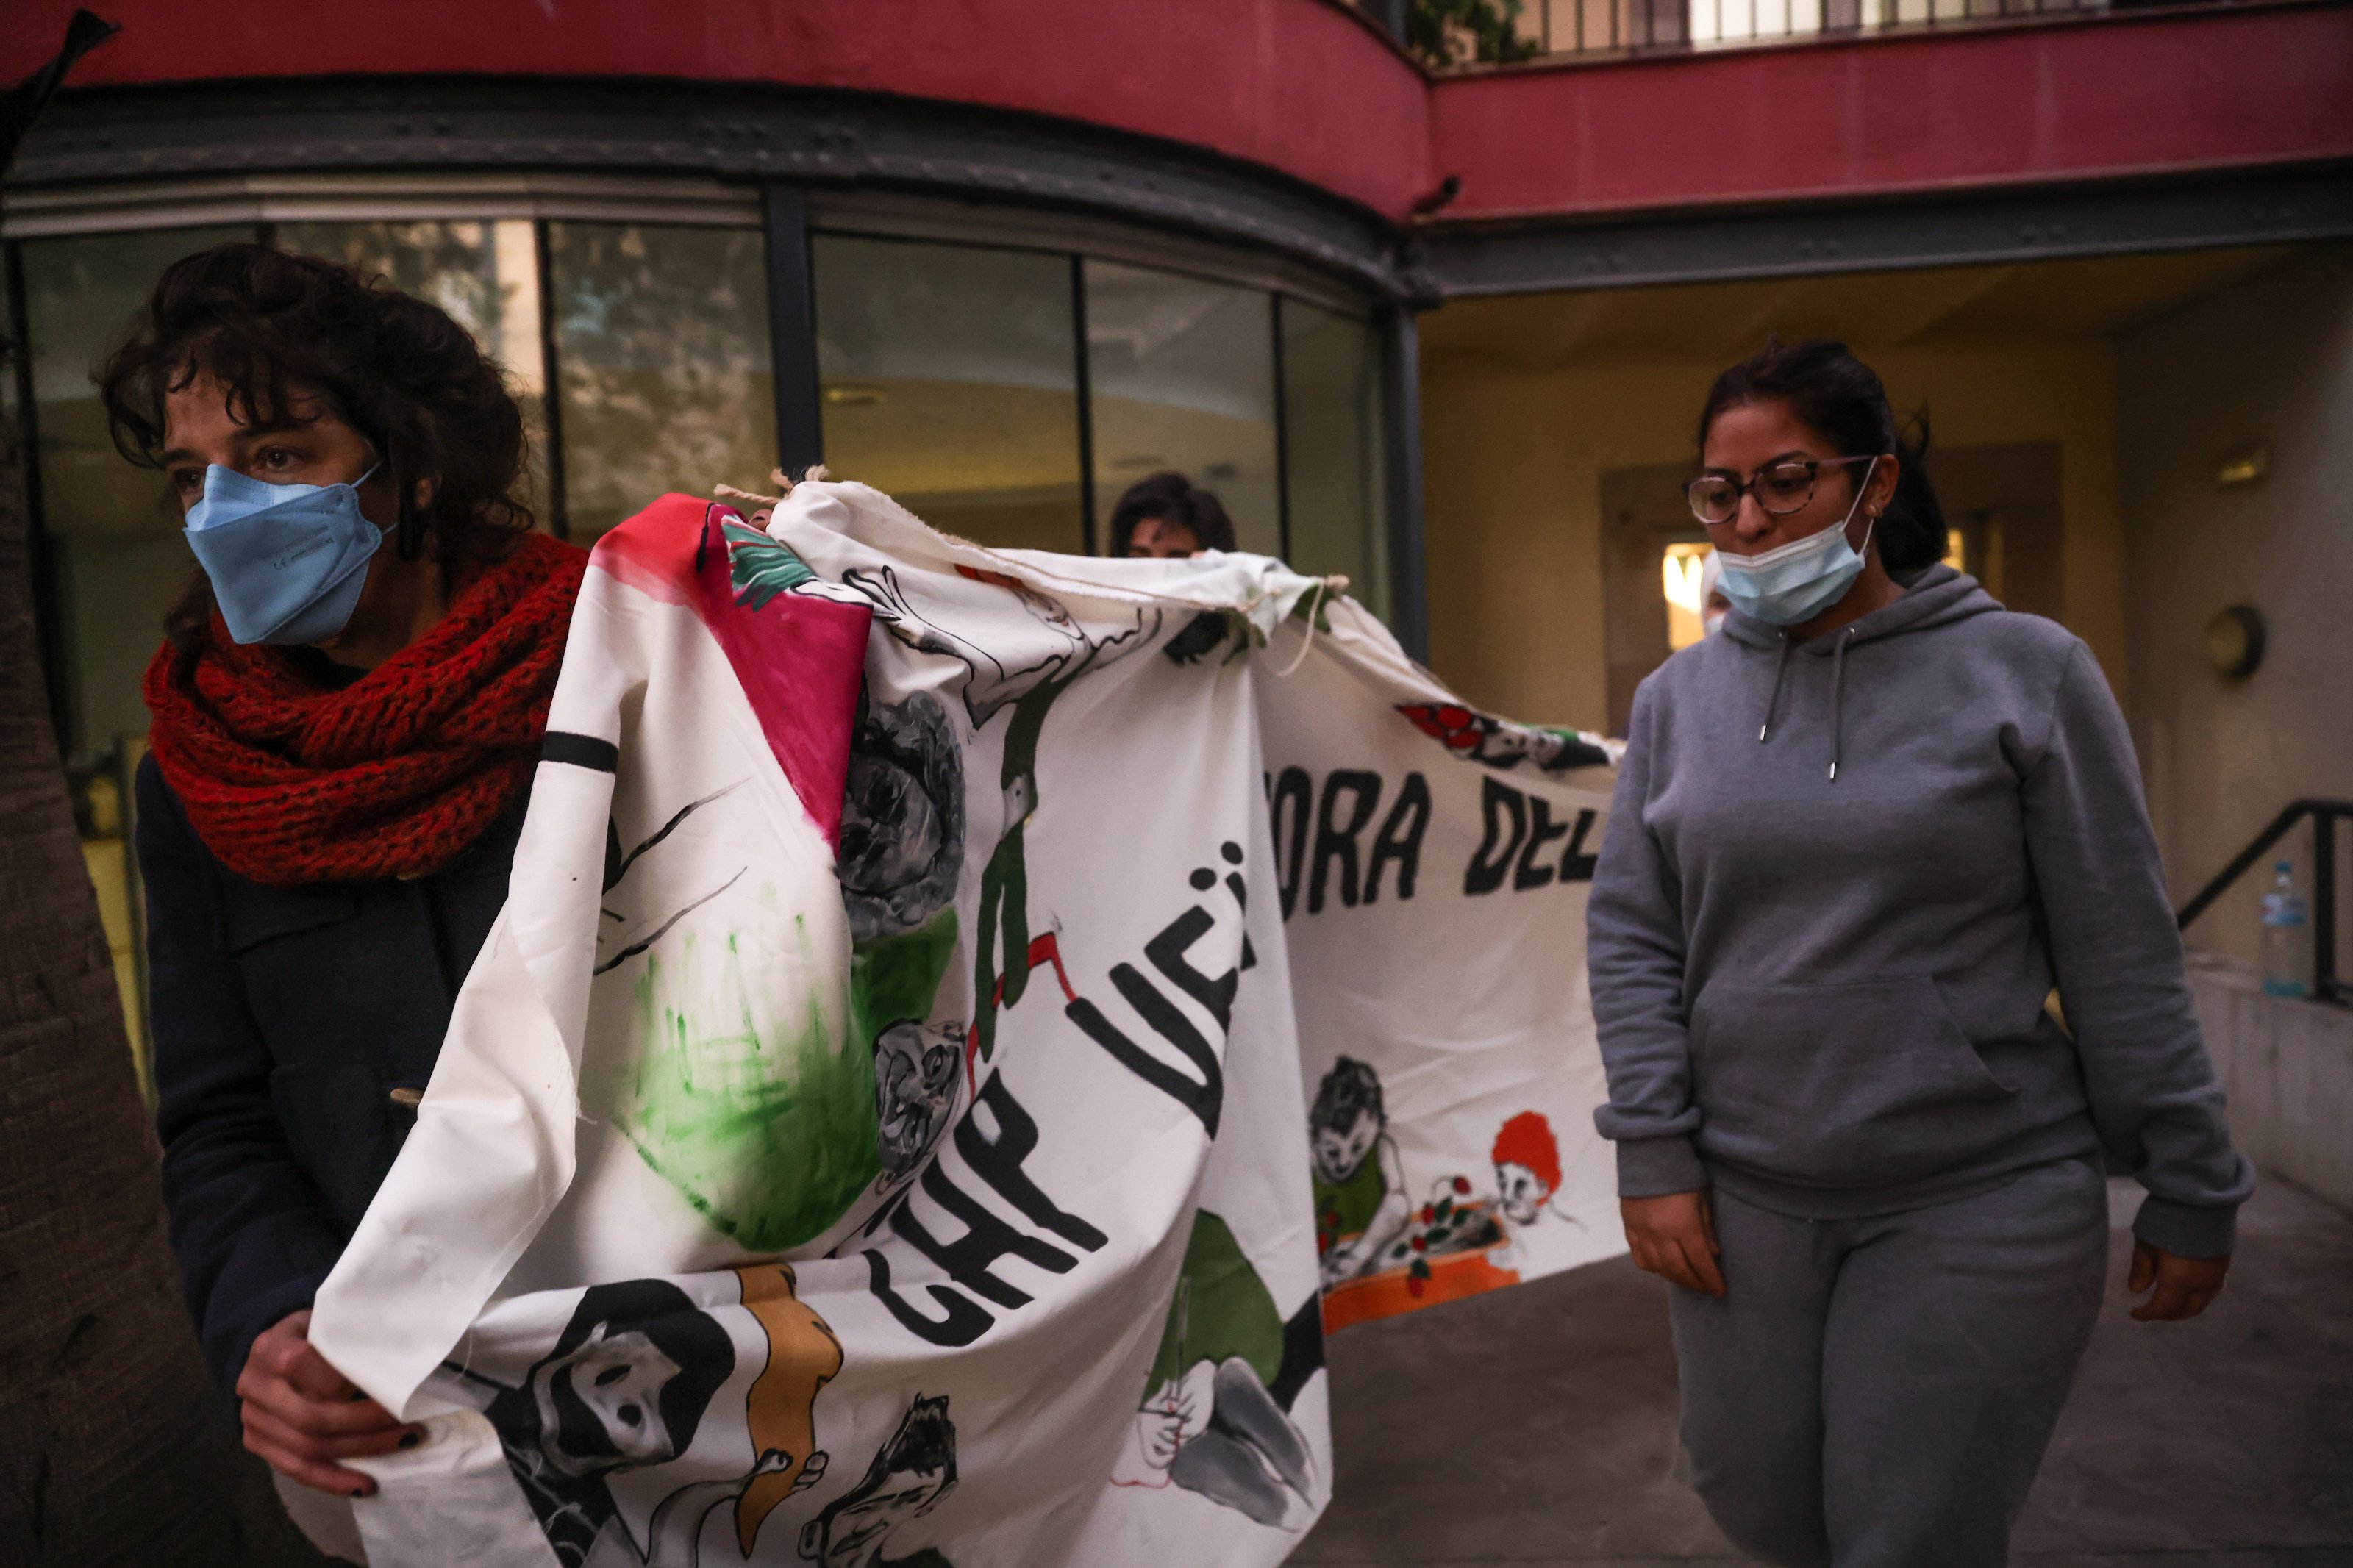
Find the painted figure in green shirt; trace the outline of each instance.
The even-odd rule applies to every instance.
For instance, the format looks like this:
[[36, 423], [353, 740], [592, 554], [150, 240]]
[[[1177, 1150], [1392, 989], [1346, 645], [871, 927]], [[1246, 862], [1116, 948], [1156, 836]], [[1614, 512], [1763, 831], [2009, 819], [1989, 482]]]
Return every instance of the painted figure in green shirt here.
[[1308, 1119], [1313, 1163], [1313, 1187], [1322, 1277], [1325, 1288], [1373, 1269], [1385, 1250], [1409, 1225], [1411, 1210], [1398, 1152], [1388, 1131], [1380, 1082], [1370, 1066], [1343, 1055], [1321, 1080]]

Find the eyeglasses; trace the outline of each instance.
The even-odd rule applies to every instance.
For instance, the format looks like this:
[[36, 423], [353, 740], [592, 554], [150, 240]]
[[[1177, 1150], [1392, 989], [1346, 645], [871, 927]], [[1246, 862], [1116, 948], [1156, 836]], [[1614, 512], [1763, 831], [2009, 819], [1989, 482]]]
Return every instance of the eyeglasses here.
[[1685, 489], [1691, 510], [1701, 522], [1715, 526], [1729, 523], [1736, 517], [1743, 494], [1754, 494], [1763, 510], [1772, 516], [1786, 516], [1800, 510], [1811, 500], [1819, 469], [1875, 461], [1873, 455], [1826, 459], [1794, 459], [1778, 462], [1759, 470], [1745, 483], [1724, 473], [1707, 473], [1692, 479]]

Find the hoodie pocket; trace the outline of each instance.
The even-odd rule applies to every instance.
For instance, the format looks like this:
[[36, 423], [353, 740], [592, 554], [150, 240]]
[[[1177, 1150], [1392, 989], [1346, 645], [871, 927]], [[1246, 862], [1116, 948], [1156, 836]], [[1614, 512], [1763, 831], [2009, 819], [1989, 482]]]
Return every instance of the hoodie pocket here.
[[1855, 984], [1809, 985], [1710, 984], [1694, 1011], [1692, 1031], [1695, 1094], [1703, 1114], [1699, 1143], [1708, 1155], [1763, 1176], [1809, 1185], [1848, 1187], [1904, 1184], [1963, 1165], [2011, 1131], [2015, 1091], [1995, 1079], [1947, 1006], [1933, 978], [1915, 977]]

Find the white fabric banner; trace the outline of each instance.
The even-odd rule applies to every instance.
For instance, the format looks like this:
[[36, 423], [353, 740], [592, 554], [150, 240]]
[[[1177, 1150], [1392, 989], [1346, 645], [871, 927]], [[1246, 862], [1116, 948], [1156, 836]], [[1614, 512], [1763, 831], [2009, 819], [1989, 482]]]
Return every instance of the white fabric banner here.
[[1456, 704], [1356, 605], [1268, 559], [1114, 562], [984, 550], [940, 536], [865, 486], [814, 482], [753, 513], [670, 496], [599, 542], [576, 612], [506, 908], [469, 978], [414, 1131], [315, 1308], [312, 1342], [372, 1395], [431, 1434], [420, 1447], [363, 1463], [381, 1489], [353, 1510], [376, 1568], [447, 1564], [1258, 1564], [1282, 1561], [1331, 1495], [1323, 1331], [1559, 1269], [1619, 1250], [1609, 1163], [1589, 1123], [1602, 1084], [1584, 987], [1583, 899], [1610, 777], [1588, 739], [1504, 724]]

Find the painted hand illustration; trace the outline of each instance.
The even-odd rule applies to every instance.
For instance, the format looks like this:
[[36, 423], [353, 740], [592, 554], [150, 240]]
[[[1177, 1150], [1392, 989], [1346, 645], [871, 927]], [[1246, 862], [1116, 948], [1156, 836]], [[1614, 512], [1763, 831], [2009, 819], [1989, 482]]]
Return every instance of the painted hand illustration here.
[[[1174, 1484], [1236, 1510], [1262, 1524], [1296, 1531], [1312, 1519], [1314, 1465], [1306, 1439], [1290, 1417], [1288, 1405], [1306, 1373], [1292, 1370], [1291, 1330], [1222, 1216], [1198, 1210], [1146, 1394], [1112, 1476], [1113, 1485], [1155, 1487]], [[1314, 1364], [1320, 1365], [1320, 1340], [1309, 1340]]]
[[825, 1320], [797, 1296], [797, 1277], [789, 1265], [769, 1264], [738, 1268], [744, 1306], [759, 1323], [768, 1343], [767, 1362], [745, 1397], [746, 1433], [760, 1460], [742, 1489], [735, 1506], [735, 1539], [744, 1556], [749, 1556], [767, 1515], [780, 1501], [815, 1483], [828, 1469], [828, 1455], [817, 1446], [814, 1405], [819, 1392], [837, 1375], [844, 1360], [839, 1342]]
[[1205, 1358], [1187, 1369], [1182, 1376], [1164, 1384], [1137, 1419], [1145, 1435], [1145, 1454], [1156, 1469], [1168, 1470], [1184, 1444], [1208, 1432], [1215, 1406], [1215, 1365]]

